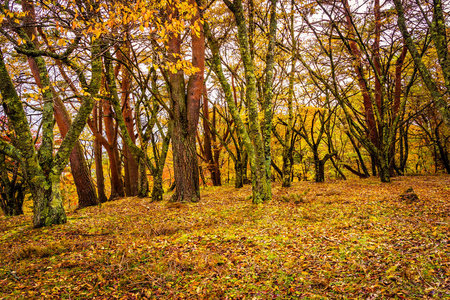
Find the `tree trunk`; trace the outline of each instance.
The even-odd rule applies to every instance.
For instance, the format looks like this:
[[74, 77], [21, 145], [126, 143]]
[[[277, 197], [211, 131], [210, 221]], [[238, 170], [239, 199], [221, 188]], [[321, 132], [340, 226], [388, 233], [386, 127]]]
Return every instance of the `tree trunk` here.
[[295, 20], [294, 15], [294, 7], [295, 3], [294, 0], [291, 0], [290, 27], [290, 31], [292, 47], [291, 54], [291, 68], [289, 74], [289, 81], [287, 102], [288, 110], [288, 119], [286, 129], [284, 144], [283, 143], [282, 170], [283, 175], [282, 182], [282, 187], [290, 187], [292, 184], [293, 152], [294, 148], [292, 144], [293, 144], [292, 131], [294, 114], [293, 113], [294, 87], [294, 83], [296, 72], [295, 68], [296, 64], [296, 57], [297, 45], [295, 36], [294, 25]]
[[405, 124], [405, 126], [400, 127], [399, 133], [400, 137], [400, 150], [399, 169], [402, 174], [405, 174], [407, 161], [408, 161], [409, 150], [408, 135], [409, 124]]
[[443, 165], [445, 170], [447, 174], [450, 174], [450, 162], [448, 157], [448, 153], [441, 144], [440, 144], [436, 146], [438, 146], [438, 148], [439, 154]]
[[106, 148], [109, 157], [110, 175], [110, 179], [111, 191], [109, 200], [113, 200], [120, 197], [124, 197], [125, 195], [123, 187], [123, 183], [121, 179], [121, 175], [119, 174], [119, 170], [117, 161], [119, 160], [117, 156], [116, 151], [118, 149], [110, 148]]
[[[269, 199], [270, 192], [266, 190], [270, 188], [270, 181], [266, 180], [264, 147], [259, 127], [256, 94], [256, 80], [249, 52], [248, 38], [246, 31], [245, 18], [243, 14], [242, 4], [239, 0], [238, 7], [227, 2], [227, 5], [233, 12], [238, 23], [238, 36], [240, 41], [241, 55], [245, 61], [247, 89], [246, 90], [246, 98], [248, 105], [249, 126], [246, 126], [241, 117], [237, 106], [233, 98], [233, 93], [230, 85], [224, 74], [217, 41], [212, 35], [207, 23], [205, 23], [205, 30], [213, 57], [212, 67], [218, 78], [225, 95], [229, 110], [238, 131], [240, 137], [245, 148], [246, 161], [249, 160], [252, 173], [252, 194], [253, 203], [259, 203]], [[241, 166], [246, 169], [247, 164]], [[243, 178], [245, 182], [246, 171]]]
[[[215, 136], [215, 132], [211, 132], [209, 122], [209, 106], [206, 89], [206, 85], [203, 85], [203, 128], [204, 132], [203, 139], [203, 148], [205, 161], [207, 164], [207, 168], [210, 173], [211, 179], [213, 186], [221, 186], [220, 175], [220, 170], [218, 167], [218, 153], [213, 153], [212, 146], [212, 141]], [[213, 119], [212, 124], [215, 130], [215, 106], [213, 109]]]
[[[70, 156], [70, 164], [72, 173], [78, 196], [78, 208], [92, 206], [97, 204], [97, 194], [85, 159], [83, 154], [83, 150], [81, 145], [78, 141], [74, 147]], [[65, 137], [71, 124], [70, 116], [64, 104], [52, 86], [51, 88], [54, 104], [53, 112], [62, 137]], [[40, 77], [38, 65], [33, 57], [28, 57], [28, 62], [36, 83], [41, 90], [43, 88]], [[29, 1], [23, 1], [22, 6], [24, 10], [29, 13], [30, 19], [35, 20], [34, 5]], [[37, 50], [39, 46], [37, 37], [38, 35], [35, 27], [31, 25], [26, 31], [29, 38], [36, 37], [33, 41]]]
[[335, 176], [338, 178], [340, 178], [344, 180], [348, 180], [347, 179], [345, 175], [339, 167], [335, 160], [332, 158], [329, 160], [332, 162], [333, 166], [337, 172], [339, 176]]
[[0, 193], [1, 199], [0, 198], [1, 204], [1, 208], [5, 216], [15, 216], [23, 214], [23, 205], [25, 194], [24, 195], [25, 187], [19, 184], [12, 187], [6, 188]]
[[139, 191], [138, 184], [139, 186], [139, 165], [134, 158], [132, 153], [125, 143], [123, 146], [124, 163], [125, 177], [125, 194], [128, 196], [137, 196]]
[[313, 158], [315, 174], [315, 181], [318, 182], [323, 182], [324, 180], [324, 174], [321, 174], [321, 162], [319, 156], [319, 155], [316, 149], [312, 149], [313, 151]]
[[33, 224], [34, 228], [66, 223], [67, 219], [63, 206], [63, 203], [59, 186], [60, 184], [59, 176], [54, 176], [48, 181], [43, 181], [40, 186], [35, 186], [31, 188], [34, 201], [34, 208], [33, 206], [34, 215]]
[[238, 155], [238, 157], [235, 163], [235, 188], [242, 188], [244, 184], [243, 168], [242, 163]]
[[[94, 156], [96, 173], [97, 183], [98, 199], [101, 204], [107, 201], [107, 198], [105, 192], [104, 175], [103, 170], [103, 166], [102, 145], [99, 140], [99, 139], [96, 135], [94, 138]], [[93, 116], [94, 121], [96, 124], [96, 128], [98, 128], [98, 132], [103, 132], [102, 109], [101, 103], [100, 105], [96, 104], [94, 107]]]
[[14, 161], [13, 173], [11, 177], [9, 176], [6, 165], [6, 158], [4, 154], [0, 153], [0, 207], [6, 216], [12, 216], [19, 215], [23, 214], [23, 204], [25, 193], [24, 195], [25, 188], [22, 182], [18, 182], [19, 161]]
[[431, 35], [435, 44], [436, 50], [439, 60], [438, 60], [441, 67], [443, 76], [445, 81], [445, 85], [448, 91], [450, 91], [450, 56], [448, 44], [448, 41], [446, 21], [444, 17], [444, 10], [442, 6], [442, 0], [433, 0], [433, 20], [431, 28]]
[[176, 190], [171, 201], [186, 202], [197, 202], [200, 200], [199, 181], [199, 168], [197, 158], [195, 136], [187, 134], [183, 129], [183, 125], [176, 117], [174, 120], [174, 127], [172, 135], [172, 146], [173, 156], [174, 174], [176, 185]]
[[[159, 160], [155, 162], [154, 166], [151, 170], [153, 178], [152, 196], [152, 201], [162, 201], [164, 192], [162, 184], [163, 180], [162, 178], [165, 164], [172, 134], [173, 124], [169, 121], [167, 133], [163, 136], [163, 140], [160, 154], [158, 155], [155, 153], [157, 152], [156, 147], [153, 147], [154, 153], [154, 157], [159, 156]], [[175, 187], [176, 182], [174, 182]], [[153, 142], [154, 144], [154, 139]]]
[[390, 176], [389, 159], [386, 154], [386, 157], [381, 157], [379, 160], [379, 166], [380, 166], [379, 170], [379, 174], [381, 182], [385, 182], [386, 183], [390, 182]]
[[376, 154], [374, 153], [370, 153], [371, 163], [372, 172], [372, 176], [377, 176], [377, 167], [380, 167], [380, 162]]
[[87, 166], [86, 162], [84, 158], [83, 151], [81, 144], [77, 142], [74, 147], [74, 148], [70, 157], [70, 164], [73, 177], [77, 189], [78, 201], [78, 208], [82, 208], [95, 205], [98, 203], [97, 195], [92, 178], [91, 179], [90, 171]]
[[107, 198], [105, 192], [104, 177], [102, 160], [102, 146], [98, 139], [94, 139], [94, 156], [96, 172], [97, 182], [98, 198], [100, 203], [103, 203], [107, 201]]
[[268, 46], [265, 60], [266, 66], [264, 71], [265, 75], [263, 95], [264, 95], [264, 103], [263, 107], [264, 113], [264, 122], [262, 128], [262, 134], [264, 147], [266, 179], [265, 188], [266, 191], [265, 200], [271, 200], [272, 198], [271, 182], [272, 178], [271, 173], [271, 163], [272, 159], [271, 152], [271, 142], [273, 118], [272, 104], [273, 98], [273, 84], [274, 74], [275, 54], [276, 42], [277, 22], [276, 5], [278, 0], [270, 0], [270, 16], [268, 32]]
[[328, 160], [333, 156], [337, 154], [336, 152], [332, 153], [327, 153], [321, 160], [319, 157], [318, 149], [313, 149], [313, 155], [315, 171], [315, 181], [318, 182], [324, 182], [325, 180], [325, 165]]
[[[249, 157], [252, 170], [252, 199], [253, 203], [257, 204], [271, 199], [271, 184], [268, 175], [270, 174], [270, 154], [266, 149], [270, 149], [267, 127], [261, 128], [258, 117], [258, 106], [256, 86], [256, 79], [253, 62], [250, 51], [249, 39], [243, 7], [241, 1], [236, 1], [232, 3], [225, 2], [234, 15], [237, 26], [239, 46], [242, 59], [245, 71], [246, 87], [246, 101], [248, 106], [249, 128], [249, 134], [253, 147], [246, 150]], [[264, 110], [266, 121], [270, 113], [265, 105]]]
[[[118, 127], [114, 128], [113, 120], [114, 116], [110, 101], [103, 101], [99, 105], [100, 114], [98, 116], [98, 120], [96, 121], [94, 116], [94, 121], [90, 120], [88, 122], [90, 128], [94, 135], [96, 140], [106, 149], [109, 160], [109, 164], [110, 186], [111, 190], [109, 200], [112, 200], [116, 198], [125, 196], [123, 184], [121, 177], [121, 172], [118, 147], [117, 146], [117, 141]], [[103, 122], [105, 123], [104, 130], [106, 134], [106, 138], [103, 137]], [[99, 167], [98, 169], [99, 173], [102, 170]], [[102, 163], [98, 161], [97, 164]], [[100, 173], [97, 175], [101, 177]], [[102, 158], [98, 157], [99, 160]]]
[[[402, 83], [402, 69], [405, 58], [408, 50], [406, 46], [407, 45], [403, 45], [402, 51], [399, 57], [396, 62], [395, 67], [395, 75], [394, 98], [394, 102], [392, 106], [392, 120], [395, 120], [398, 116], [401, 103], [401, 95], [403, 90]], [[394, 173], [395, 167], [396, 140], [397, 128], [393, 130], [395, 130], [392, 141], [391, 145], [390, 154], [390, 173], [391, 177], [395, 175]], [[401, 144], [401, 137], [400, 142]]]
[[164, 192], [162, 184], [162, 175], [163, 173], [161, 169], [157, 174], [154, 174], [153, 179], [153, 184], [152, 191], [151, 195], [152, 201], [162, 201]]
[[396, 149], [395, 138], [394, 138], [392, 143], [390, 147], [389, 154], [389, 169], [390, 177], [394, 177], [395, 175], [395, 157]]
[[[434, 103], [439, 110], [442, 117], [447, 126], [450, 126], [450, 110], [446, 101], [439, 90], [435, 81], [430, 72], [422, 60], [422, 57], [418, 51], [416, 46], [406, 26], [406, 22], [402, 2], [401, 0], [394, 0], [395, 7], [397, 12], [397, 24], [401, 32], [405, 42], [412, 57], [415, 65], [419, 71], [424, 82], [432, 98]], [[438, 23], [438, 27], [436, 30], [432, 30], [433, 36], [440, 60], [445, 56], [446, 56], [441, 65], [443, 71], [447, 70], [449, 72], [444, 75], [446, 79], [446, 83], [450, 86], [450, 60], [448, 60], [448, 49], [444, 49], [444, 45], [446, 44], [445, 31], [445, 23], [443, 23], [440, 15], [440, 11], [435, 12], [435, 19]], [[440, 30], [444, 28], [443, 32]], [[440, 6], [440, 1], [438, 1]]]
[[283, 153], [282, 173], [283, 174], [282, 183], [282, 187], [291, 187], [292, 183], [292, 166], [293, 158], [292, 153], [289, 153], [288, 148], [283, 149], [288, 153]]
[[378, 145], [379, 135], [373, 109], [371, 96], [365, 79], [361, 62], [361, 53], [356, 42], [357, 38], [353, 26], [353, 22], [351, 18], [350, 11], [350, 7], [347, 0], [343, 1], [346, 20], [346, 26], [349, 33], [350, 38], [348, 42], [349, 43], [350, 53], [353, 57], [354, 61], [353, 65], [358, 81], [358, 85], [362, 94], [363, 98], [363, 102], [365, 115], [365, 119], [369, 133], [369, 138], [372, 143], [377, 147]]
[[145, 163], [143, 159], [139, 159], [138, 167], [139, 167], [138, 187], [138, 197], [143, 198], [148, 197], [149, 189], [149, 185], [147, 175], [147, 169]]
[[213, 149], [213, 172], [212, 177], [214, 177], [214, 184], [217, 186], [222, 186], [221, 179], [220, 160], [220, 154], [221, 150], [218, 146], [217, 141], [216, 113], [216, 107], [214, 104], [213, 109], [213, 117], [212, 124], [214, 131], [212, 135]]
[[[55, 175], [45, 172], [50, 169], [42, 168], [40, 164], [45, 164], [48, 160], [50, 164], [53, 164], [53, 157], [44, 157], [42, 162], [39, 161], [30, 129], [21, 101], [17, 93], [5, 66], [2, 52], [0, 50], [0, 90], [2, 97], [4, 110], [8, 117], [9, 123], [14, 131], [17, 139], [16, 146], [20, 154], [24, 158], [21, 158], [26, 175], [28, 185], [32, 194], [34, 215], [33, 224], [34, 228], [56, 224], [61, 224], [66, 222], [66, 218], [59, 189], [59, 183], [60, 173]], [[53, 122], [53, 115], [52, 111], [48, 111], [42, 116], [46, 126]], [[44, 145], [44, 137], [41, 147], [47, 147], [52, 145]], [[50, 139], [48, 135], [45, 139]]]
[[[130, 102], [131, 94], [131, 77], [125, 65], [121, 65], [122, 80], [121, 83], [121, 93], [122, 98], [121, 103], [123, 111], [122, 112], [125, 123], [129, 134], [133, 143], [136, 144], [136, 139], [134, 131], [134, 120]], [[123, 145], [123, 153], [125, 158], [124, 162], [125, 176], [125, 191], [127, 196], [134, 196], [138, 195], [139, 189], [138, 190], [139, 178], [139, 169], [138, 164], [135, 159], [132, 153], [125, 143]], [[127, 45], [125, 46], [124, 55], [129, 57], [130, 47], [127, 41]], [[121, 59], [122, 55], [118, 58]]]
[[[205, 48], [203, 32], [203, 28], [200, 22], [196, 22], [200, 16], [198, 8], [194, 0], [190, 0], [190, 4], [196, 7], [197, 13], [190, 22], [199, 24], [200, 28], [199, 37], [193, 32], [191, 33], [192, 45], [192, 65], [200, 70], [190, 76], [186, 91], [183, 70], [169, 71], [170, 93], [173, 125], [172, 140], [172, 144], [174, 171], [176, 186], [176, 190], [171, 201], [186, 202], [197, 202], [200, 200], [199, 181], [199, 170], [197, 158], [196, 143], [196, 134], [200, 110], [200, 99], [202, 95], [205, 63]], [[168, 47], [169, 55], [169, 61], [175, 66], [180, 58], [181, 50], [181, 35], [177, 33], [171, 33], [169, 37]], [[176, 18], [178, 14], [176, 6], [170, 6], [172, 17]]]
[[437, 148], [438, 148], [439, 156], [440, 157], [444, 168], [446, 172], [446, 173], [450, 174], [450, 163], [448, 155], [448, 152], [444, 145], [441, 141], [441, 139], [439, 131], [439, 126], [437, 126], [435, 130], [435, 135], [436, 139], [435, 143]]
[[110, 171], [110, 181], [111, 189], [110, 200], [120, 197], [124, 197], [125, 195], [123, 184], [121, 177], [121, 170], [120, 166], [119, 153], [117, 145], [117, 128], [114, 128], [114, 113], [111, 106], [110, 102], [106, 101], [103, 101], [103, 107], [105, 127], [105, 131], [109, 144], [110, 145], [104, 145], [107, 151], [109, 157]]

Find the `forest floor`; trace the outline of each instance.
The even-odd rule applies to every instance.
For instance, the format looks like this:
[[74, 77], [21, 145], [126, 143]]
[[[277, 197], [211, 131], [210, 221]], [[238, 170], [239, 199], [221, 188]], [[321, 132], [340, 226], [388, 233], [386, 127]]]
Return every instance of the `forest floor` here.
[[[273, 190], [274, 200], [266, 204], [255, 206], [251, 204], [249, 185], [239, 190], [232, 187], [204, 188], [201, 202], [193, 204], [171, 204], [166, 201], [152, 204], [151, 199], [127, 198], [68, 213], [68, 224], [38, 229], [31, 229], [31, 215], [7, 218], [0, 216], [0, 299], [154, 299], [443, 299], [450, 299], [450, 176], [397, 177], [390, 184], [382, 184], [376, 179], [332, 181], [321, 184], [306, 182], [295, 183], [292, 188], [283, 189], [275, 183]], [[420, 199], [399, 197], [411, 186]]]

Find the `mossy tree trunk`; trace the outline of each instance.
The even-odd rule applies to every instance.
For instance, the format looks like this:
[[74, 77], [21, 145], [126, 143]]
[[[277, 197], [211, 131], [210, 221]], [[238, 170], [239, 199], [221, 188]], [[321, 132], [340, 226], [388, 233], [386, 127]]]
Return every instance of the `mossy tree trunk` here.
[[260, 125], [258, 116], [259, 112], [258, 105], [255, 69], [252, 53], [249, 34], [244, 13], [243, 5], [241, 0], [235, 0], [232, 2], [228, 0], [224, 0], [224, 2], [233, 14], [237, 27], [237, 35], [241, 57], [244, 67], [245, 73], [246, 89], [245, 93], [248, 116], [248, 132], [241, 119], [231, 96], [231, 90], [221, 68], [221, 63], [217, 40], [216, 42], [209, 31], [208, 38], [212, 49], [214, 62], [213, 67], [225, 92], [230, 111], [242, 137], [248, 153], [252, 172], [252, 179], [253, 203], [260, 203], [271, 199], [271, 181], [270, 183], [271, 164], [270, 143], [272, 120], [272, 87], [274, 55], [276, 24], [276, 0], [271, 0], [271, 7], [269, 31], [268, 37], [269, 39], [265, 71], [266, 75], [262, 103], [262, 112], [264, 116], [264, 121]]
[[[212, 67], [219, 80], [221, 86], [224, 92], [229, 111], [233, 118], [239, 136], [242, 141], [242, 143], [245, 147], [250, 163], [252, 174], [252, 178], [256, 178], [256, 159], [255, 148], [250, 137], [249, 131], [243, 121], [240, 115], [240, 112], [233, 98], [231, 86], [228, 81], [223, 72], [222, 63], [219, 52], [219, 46], [217, 40], [212, 35], [209, 25], [206, 22], [204, 26], [205, 30], [205, 36], [207, 37], [208, 43], [212, 53]], [[260, 190], [253, 184], [253, 202], [261, 202]], [[241, 160], [235, 160], [235, 167], [238, 166], [244, 168], [240, 163]], [[265, 181], [265, 173], [258, 173]]]
[[294, 89], [294, 81], [296, 73], [296, 56], [297, 46], [294, 28], [294, 13], [295, 9], [294, 4], [294, 0], [291, 0], [290, 25], [290, 36], [292, 45], [291, 54], [291, 61], [289, 75], [289, 81], [287, 102], [288, 112], [288, 117], [285, 132], [284, 143], [282, 143], [283, 150], [282, 159], [282, 187], [290, 187], [292, 184], [293, 155], [295, 139], [292, 129], [293, 125], [294, 115], [293, 111]]
[[[81, 144], [77, 141], [70, 156], [70, 165], [78, 197], [78, 207], [81, 208], [98, 204], [97, 203], [97, 193], [84, 156]], [[54, 104], [53, 109], [55, 119], [62, 137], [65, 137], [71, 125], [71, 118], [63, 102], [51, 84], [50, 87]], [[37, 24], [35, 16], [34, 5], [29, 1], [23, 1], [22, 4], [23, 11], [28, 13], [27, 23], [25, 29], [24, 29], [29, 39], [33, 41], [34, 50], [39, 50], [39, 35], [35, 25]], [[29, 66], [38, 88], [43, 89], [40, 77], [47, 75], [45, 74], [39, 74], [39, 69], [34, 57], [28, 56], [28, 62]], [[59, 68], [65, 77], [65, 72], [62, 67]], [[41, 36], [45, 33], [41, 30], [39, 31]], [[59, 60], [56, 65], [61, 66], [61, 64]]]
[[[173, 125], [169, 117], [167, 121], [167, 126], [165, 129], [158, 117], [160, 106], [157, 97], [160, 97], [158, 90], [157, 77], [155, 70], [153, 69], [153, 73], [151, 79], [151, 87], [153, 96], [151, 101], [145, 103], [152, 103], [152, 107], [146, 104], [145, 109], [150, 112], [151, 118], [147, 125], [147, 129], [145, 133], [141, 134], [142, 138], [141, 145], [146, 148], [148, 141], [151, 140], [152, 160], [155, 163], [149, 164], [149, 169], [153, 178], [153, 183], [151, 195], [153, 201], [159, 201], [163, 200], [164, 189], [163, 188], [163, 172], [171, 140]], [[157, 139], [162, 140], [161, 148], [158, 147]], [[140, 126], [137, 127], [140, 131]], [[157, 130], [154, 132], [153, 128]]]
[[173, 126], [171, 122], [169, 122], [167, 131], [164, 135], [160, 124], [158, 122], [157, 124], [159, 131], [162, 135], [162, 143], [161, 150], [157, 149], [156, 145], [156, 141], [152, 133], [152, 143], [153, 157], [157, 159], [155, 159], [155, 163], [150, 170], [152, 174], [153, 178], [152, 197], [152, 201], [162, 201], [164, 192], [162, 184], [163, 180], [162, 177], [171, 139], [172, 135]]
[[[402, 2], [401, 0], [394, 0], [395, 7], [397, 12], [397, 24], [401, 32], [406, 45], [423, 80], [432, 98], [435, 105], [438, 109], [446, 125], [450, 127], [450, 109], [445, 99], [441, 93], [435, 81], [430, 72], [422, 60], [422, 57], [418, 50], [414, 41], [406, 26], [406, 19]], [[447, 43], [446, 31], [446, 27], [442, 9], [442, 4], [440, 0], [433, 0], [433, 18], [431, 31], [433, 40], [436, 48], [447, 91], [450, 91], [450, 57]]]
[[138, 163], [138, 169], [139, 173], [138, 180], [138, 192], [137, 196], [141, 198], [143, 198], [148, 197], [149, 189], [149, 183], [147, 179], [147, 169], [144, 160], [140, 159]]
[[[33, 198], [34, 210], [33, 226], [39, 227], [65, 223], [66, 217], [59, 188], [61, 174], [67, 164], [73, 148], [86, 123], [93, 106], [93, 100], [91, 96], [84, 97], [80, 108], [58, 150], [53, 157], [53, 136], [54, 114], [52, 96], [48, 75], [43, 58], [36, 55], [35, 59], [43, 88], [42, 93], [44, 101], [42, 119], [42, 144], [37, 152], [23, 106], [5, 65], [3, 54], [0, 50], [0, 91], [2, 95], [4, 109], [17, 140], [14, 146], [9, 146], [10, 152], [5, 151], [5, 146], [0, 147], [1, 152], [14, 155], [21, 163], [25, 171], [27, 183]], [[84, 85], [89, 95], [95, 95], [99, 86], [101, 70], [101, 61], [96, 57], [92, 63], [92, 77], [90, 86]], [[29, 39], [25, 45], [24, 51], [34, 51], [34, 46]], [[92, 50], [93, 56], [99, 52], [99, 45], [95, 45]]]
[[[90, 43], [91, 61], [89, 71], [90, 84], [88, 84], [84, 70], [78, 66], [76, 62], [68, 58], [75, 49], [80, 39], [76, 38], [62, 55], [49, 51], [44, 51], [37, 49], [31, 38], [27, 34], [24, 27], [13, 27], [14, 32], [22, 39], [22, 43], [12, 41], [16, 46], [15, 50], [20, 54], [25, 54], [29, 60], [34, 62], [41, 86], [42, 105], [40, 147], [36, 149], [24, 108], [6, 67], [3, 54], [0, 49], [0, 91], [2, 95], [2, 104], [15, 138], [15, 144], [0, 143], [0, 152], [21, 162], [24, 172], [26, 181], [33, 200], [33, 209], [34, 213], [33, 226], [39, 227], [67, 222], [59, 188], [60, 177], [68, 162], [73, 149], [86, 123], [93, 106], [93, 98], [99, 92], [102, 64], [99, 54], [102, 50], [101, 38]], [[75, 73], [84, 92], [78, 97], [81, 101], [78, 111], [58, 149], [55, 154], [53, 132], [55, 121], [54, 115], [55, 111], [52, 87], [43, 56], [50, 57], [69, 66]]]
[[263, 134], [263, 130], [260, 125], [258, 115], [259, 115], [257, 93], [255, 70], [253, 61], [250, 52], [250, 47], [246, 21], [241, 0], [237, 0], [232, 3], [225, 2], [233, 14], [237, 25], [237, 34], [241, 56], [244, 65], [246, 85], [246, 94], [245, 94], [248, 113], [249, 127], [249, 136], [253, 144], [254, 150], [252, 154], [248, 153], [251, 162], [252, 174], [253, 198], [253, 203], [260, 203], [270, 199], [270, 181], [267, 177], [266, 164], [266, 157]]
[[[22, 103], [16, 91], [13, 83], [6, 68], [4, 61], [3, 53], [0, 50], [0, 90], [3, 100], [3, 107], [16, 138], [15, 149], [14, 154], [19, 157], [25, 171], [27, 180], [33, 200], [34, 208], [34, 218], [33, 223], [34, 227], [40, 227], [55, 224], [65, 223], [66, 219], [61, 197], [58, 191], [59, 177], [51, 174], [52, 160], [52, 153], [51, 153], [53, 137], [53, 112], [52, 101], [47, 100], [52, 97], [44, 94], [44, 99], [47, 99], [43, 114], [43, 133], [42, 142], [38, 158], [38, 153], [35, 149], [34, 143], [30, 129]], [[42, 58], [36, 60], [38, 64], [42, 62]], [[56, 181], [56, 186], [51, 180]], [[48, 87], [48, 83], [44, 85]]]

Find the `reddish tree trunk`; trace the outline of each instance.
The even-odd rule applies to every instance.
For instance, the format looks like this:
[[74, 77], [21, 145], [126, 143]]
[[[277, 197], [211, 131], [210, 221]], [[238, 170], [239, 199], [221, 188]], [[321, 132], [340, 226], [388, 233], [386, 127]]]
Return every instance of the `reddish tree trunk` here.
[[369, 131], [369, 137], [371, 142], [377, 147], [379, 138], [372, 104], [370, 97], [369, 91], [363, 76], [361, 62], [361, 54], [358, 47], [357, 43], [355, 41], [356, 38], [350, 14], [350, 8], [347, 0], [343, 0], [343, 2], [345, 9], [346, 25], [350, 35], [349, 44], [351, 49], [351, 53], [354, 59], [354, 69], [356, 73], [359, 87], [361, 91], [363, 98], [363, 104], [364, 106], [366, 123]]
[[[136, 139], [134, 131], [134, 121], [133, 114], [130, 103], [131, 79], [127, 67], [121, 64], [122, 81], [121, 82], [122, 113], [129, 134], [134, 144], [136, 144]], [[139, 170], [138, 165], [130, 150], [124, 142], [123, 146], [125, 177], [125, 191], [127, 196], [136, 196], [139, 192], [138, 186], [139, 178]], [[129, 56], [130, 45], [127, 43], [124, 50], [124, 54], [123, 56], [119, 50], [119, 60], [126, 61], [125, 56]]]
[[392, 109], [393, 118], [396, 118], [400, 106], [401, 98], [401, 94], [403, 89], [401, 80], [402, 82], [401, 74], [404, 61], [405, 58], [408, 50], [406, 45], [404, 45], [402, 49], [401, 55], [399, 57], [396, 62], [395, 75], [395, 84], [394, 97], [394, 101]]
[[[103, 168], [102, 149], [102, 145], [98, 137], [95, 135], [94, 142], [94, 156], [96, 172], [98, 196], [100, 203], [103, 203], [107, 201], [107, 198], [105, 192], [104, 177]], [[103, 132], [103, 122], [101, 117], [103, 112], [101, 104], [96, 103], [94, 107], [93, 114], [93, 118], [96, 125], [97, 132]]]
[[[199, 21], [200, 33], [198, 37], [194, 32], [191, 34], [192, 42], [192, 65], [200, 70], [191, 76], [185, 91], [184, 71], [169, 72], [169, 76], [171, 103], [173, 123], [172, 144], [176, 190], [171, 201], [179, 201], [196, 202], [200, 200], [199, 185], [199, 172], [196, 147], [196, 133], [198, 124], [200, 108], [200, 99], [202, 94], [205, 59], [205, 48], [203, 32], [203, 27]], [[171, 33], [169, 39], [168, 45], [170, 62], [176, 65], [181, 53], [181, 37], [179, 33]], [[172, 18], [176, 18], [178, 14], [176, 7], [172, 6], [170, 9]], [[197, 9], [197, 15], [191, 20], [192, 24], [199, 20], [199, 13]], [[190, 0], [190, 4], [196, 7], [195, 0]]]
[[[121, 174], [119, 155], [117, 144], [117, 138], [118, 128], [114, 128], [113, 120], [114, 116], [110, 102], [106, 101], [102, 101], [99, 105], [99, 110], [104, 113], [98, 114], [98, 121], [88, 120], [88, 124], [96, 139], [106, 150], [109, 158], [110, 172], [110, 185], [111, 187], [110, 200], [116, 198], [125, 196]], [[105, 126], [106, 139], [102, 134], [103, 132], [102, 122]]]
[[107, 145], [103, 144], [107, 151], [109, 157], [110, 167], [110, 172], [111, 192], [110, 199], [112, 199], [125, 196], [122, 179], [121, 178], [121, 172], [119, 154], [116, 135], [117, 133], [117, 128], [114, 128], [114, 114], [110, 103], [104, 100], [103, 105], [105, 131], [109, 144]]

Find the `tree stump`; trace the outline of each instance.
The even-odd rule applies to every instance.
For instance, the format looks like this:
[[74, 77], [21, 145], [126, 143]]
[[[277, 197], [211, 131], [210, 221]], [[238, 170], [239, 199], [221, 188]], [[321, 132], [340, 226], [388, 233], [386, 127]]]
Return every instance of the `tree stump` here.
[[418, 195], [414, 192], [413, 188], [409, 187], [404, 193], [400, 195], [400, 200], [403, 201], [408, 204], [411, 204], [415, 202], [419, 201], [419, 199]]

